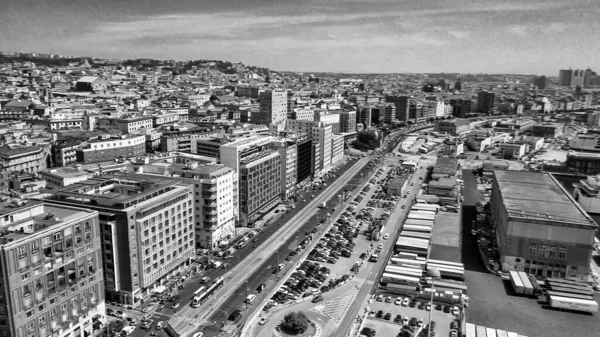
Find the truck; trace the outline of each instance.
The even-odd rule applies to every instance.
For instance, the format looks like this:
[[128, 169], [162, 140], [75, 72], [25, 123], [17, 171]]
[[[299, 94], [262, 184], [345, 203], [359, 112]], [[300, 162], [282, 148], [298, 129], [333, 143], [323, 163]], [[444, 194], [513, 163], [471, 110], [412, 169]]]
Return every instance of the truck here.
[[525, 290], [523, 283], [517, 271], [510, 271], [510, 280], [514, 291], [518, 294], [524, 294]]
[[598, 303], [593, 300], [586, 300], [582, 299], [550, 295], [548, 298], [548, 302], [552, 308], [563, 309], [593, 313], [598, 312]]
[[326, 206], [326, 202], [320, 202], [322, 203], [318, 206], [321, 208], [325, 208]]
[[373, 254], [372, 253], [369, 259], [370, 262], [377, 262], [380, 254], [380, 250], [376, 250]]
[[532, 284], [528, 276], [525, 272], [518, 272], [520, 278], [523, 284], [524, 288], [524, 294], [527, 295], [533, 295], [534, 291], [533, 285]]

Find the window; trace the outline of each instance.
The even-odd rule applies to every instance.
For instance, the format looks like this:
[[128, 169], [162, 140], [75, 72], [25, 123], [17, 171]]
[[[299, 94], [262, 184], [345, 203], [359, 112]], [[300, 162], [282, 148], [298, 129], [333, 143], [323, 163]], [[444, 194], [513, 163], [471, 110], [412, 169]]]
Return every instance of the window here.
[[531, 243], [529, 247], [529, 255], [536, 255], [537, 248], [537, 244], [533, 243]]
[[540, 244], [539, 246], [538, 255], [543, 257], [546, 256], [546, 245], [544, 244]]
[[566, 252], [566, 247], [559, 247], [558, 252], [558, 258], [561, 259], [566, 259], [566, 255], [567, 251]]
[[551, 247], [550, 245], [548, 257], [551, 258], [556, 258], [556, 254], [557, 248], [555, 245], [552, 245]]

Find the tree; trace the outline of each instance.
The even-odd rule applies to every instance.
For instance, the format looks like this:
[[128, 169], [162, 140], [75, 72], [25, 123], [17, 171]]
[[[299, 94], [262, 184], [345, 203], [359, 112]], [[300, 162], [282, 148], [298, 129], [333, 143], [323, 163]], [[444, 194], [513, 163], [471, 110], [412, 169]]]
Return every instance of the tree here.
[[458, 91], [461, 91], [462, 89], [462, 85], [460, 81], [461, 80], [457, 81], [456, 82], [454, 86], [454, 89]]
[[422, 89], [423, 92], [434, 92], [434, 88], [433, 84], [427, 84], [423, 86]]
[[284, 332], [292, 334], [300, 334], [305, 332], [308, 328], [309, 321], [307, 317], [303, 312], [299, 311], [300, 312], [292, 312], [285, 315], [282, 324], [281, 322], [281, 327]]

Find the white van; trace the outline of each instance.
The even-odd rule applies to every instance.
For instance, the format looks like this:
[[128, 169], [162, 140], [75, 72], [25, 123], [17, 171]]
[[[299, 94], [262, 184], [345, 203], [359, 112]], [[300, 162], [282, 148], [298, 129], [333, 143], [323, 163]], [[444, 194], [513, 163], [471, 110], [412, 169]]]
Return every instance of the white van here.
[[257, 296], [258, 295], [253, 294], [251, 294], [246, 298], [245, 303], [251, 304], [254, 301]]

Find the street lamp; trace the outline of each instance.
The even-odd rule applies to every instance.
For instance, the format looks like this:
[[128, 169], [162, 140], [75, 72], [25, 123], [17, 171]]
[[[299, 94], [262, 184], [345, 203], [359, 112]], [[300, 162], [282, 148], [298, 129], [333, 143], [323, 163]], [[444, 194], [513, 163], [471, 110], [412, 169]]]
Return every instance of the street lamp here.
[[246, 306], [246, 310], [248, 310], [248, 290], [249, 292], [248, 285], [248, 280], [245, 281], [246, 289], [245, 287], [246, 291], [246, 302], [245, 300]]
[[440, 272], [437, 268], [428, 268], [427, 272], [427, 276], [431, 279], [432, 283], [431, 288], [430, 307], [429, 314], [428, 333], [428, 337], [431, 337], [431, 324], [432, 318], [433, 304], [434, 284], [436, 279], [441, 279]]

